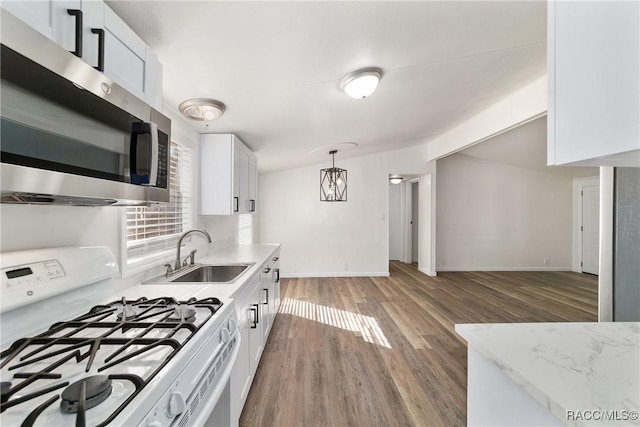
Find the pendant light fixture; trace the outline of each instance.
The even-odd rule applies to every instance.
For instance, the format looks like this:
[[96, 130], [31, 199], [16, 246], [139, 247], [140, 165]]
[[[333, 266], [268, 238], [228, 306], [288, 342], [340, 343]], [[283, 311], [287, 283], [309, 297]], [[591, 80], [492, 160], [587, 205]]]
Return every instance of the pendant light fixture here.
[[377, 86], [382, 76], [382, 72], [381, 68], [371, 67], [358, 70], [350, 73], [341, 80], [339, 88], [352, 98], [359, 99], [364, 99], [373, 93]]
[[331, 168], [321, 169], [320, 174], [320, 201], [335, 202], [347, 201], [347, 170], [335, 167], [335, 155], [338, 150], [332, 150], [328, 153], [332, 155], [333, 163]]

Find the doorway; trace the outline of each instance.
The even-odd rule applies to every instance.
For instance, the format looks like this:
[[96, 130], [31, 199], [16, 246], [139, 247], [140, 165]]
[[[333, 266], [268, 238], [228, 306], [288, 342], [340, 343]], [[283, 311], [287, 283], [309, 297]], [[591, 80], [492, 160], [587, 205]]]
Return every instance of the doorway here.
[[597, 275], [599, 274], [599, 195], [600, 189], [599, 185], [591, 185], [582, 187], [581, 198], [582, 213], [581, 224], [581, 234], [582, 238], [581, 253], [581, 268], [582, 272]]
[[407, 180], [399, 184], [389, 184], [389, 208], [388, 212], [389, 226], [389, 260], [398, 260], [405, 263], [419, 263], [419, 246], [420, 242], [419, 229], [420, 204], [419, 195], [419, 177], [410, 177]]
[[419, 181], [411, 182], [411, 214], [410, 221], [411, 231], [410, 235], [411, 239], [411, 257], [409, 257], [412, 263], [418, 263], [419, 259], [419, 185]]

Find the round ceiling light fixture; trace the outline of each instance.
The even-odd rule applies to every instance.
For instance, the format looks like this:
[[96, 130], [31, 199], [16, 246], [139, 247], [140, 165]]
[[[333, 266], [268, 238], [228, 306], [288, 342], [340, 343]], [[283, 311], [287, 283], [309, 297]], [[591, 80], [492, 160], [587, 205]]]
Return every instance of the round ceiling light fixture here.
[[391, 176], [389, 180], [391, 184], [399, 184], [403, 181], [403, 177], [397, 176]]
[[376, 67], [368, 67], [350, 73], [341, 80], [340, 85], [340, 89], [352, 98], [359, 99], [363, 99], [371, 95], [375, 90], [383, 74], [381, 69]]
[[183, 102], [179, 105], [179, 109], [183, 115], [189, 119], [203, 121], [207, 127], [209, 122], [219, 119], [224, 114], [226, 107], [224, 103], [213, 99], [201, 98], [195, 98]]

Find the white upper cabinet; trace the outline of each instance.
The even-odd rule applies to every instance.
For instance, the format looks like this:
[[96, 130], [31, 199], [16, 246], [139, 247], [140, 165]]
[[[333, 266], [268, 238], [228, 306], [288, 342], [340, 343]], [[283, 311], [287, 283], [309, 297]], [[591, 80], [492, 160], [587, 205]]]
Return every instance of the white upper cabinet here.
[[256, 198], [257, 176], [255, 155], [233, 134], [203, 134], [200, 138], [200, 215], [229, 215], [255, 212], [257, 202]]
[[103, 73], [115, 82], [146, 102], [157, 110], [162, 111], [162, 67], [155, 53], [101, 0], [55, 0], [37, 1], [1, 1], [2, 8], [6, 10], [64, 48], [80, 57], [87, 63]]
[[563, 165], [567, 164], [597, 166], [640, 166], [640, 1], [553, 1], [548, 3], [548, 54], [549, 92], [548, 125], [548, 165]]
[[8, 11], [21, 20], [39, 32], [71, 52], [81, 52], [81, 47], [76, 42], [76, 30], [81, 32], [83, 24], [81, 5], [81, 0], [44, 0], [26, 1], [1, 1], [2, 8]]
[[248, 164], [248, 196], [247, 194], [248, 202], [248, 208], [249, 212], [255, 212], [257, 208], [256, 204], [257, 202], [257, 161], [255, 156], [253, 153], [249, 153]]
[[105, 32], [104, 49], [104, 73], [132, 93], [140, 98], [145, 99], [145, 76], [146, 44], [105, 4], [104, 9], [104, 28]]

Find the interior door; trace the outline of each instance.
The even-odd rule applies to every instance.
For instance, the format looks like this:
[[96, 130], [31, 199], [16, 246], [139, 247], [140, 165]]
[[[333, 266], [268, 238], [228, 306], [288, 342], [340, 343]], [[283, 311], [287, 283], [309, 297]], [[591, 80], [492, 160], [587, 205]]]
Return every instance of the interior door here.
[[582, 272], [599, 275], [599, 186], [588, 186], [583, 188], [582, 195]]

